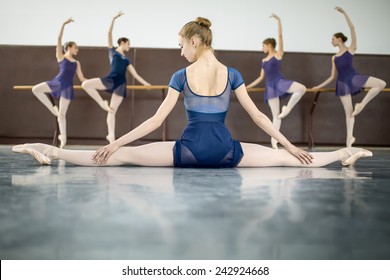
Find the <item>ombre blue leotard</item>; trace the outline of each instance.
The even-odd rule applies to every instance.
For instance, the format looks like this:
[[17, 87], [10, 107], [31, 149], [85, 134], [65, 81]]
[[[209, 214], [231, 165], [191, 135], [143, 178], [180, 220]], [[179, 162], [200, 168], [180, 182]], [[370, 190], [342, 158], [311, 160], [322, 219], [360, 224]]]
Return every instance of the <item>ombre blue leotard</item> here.
[[174, 163], [174, 167], [191, 167], [204, 168], [202, 167], [223, 168], [236, 167], [243, 156], [243, 152], [239, 141], [232, 139], [229, 131], [225, 125], [225, 119], [230, 99], [231, 90], [235, 90], [244, 83], [241, 74], [236, 70], [232, 68], [227, 68], [228, 73], [225, 90], [221, 94], [214, 96], [205, 96], [194, 93], [189, 87], [185, 68], [176, 72], [172, 77], [169, 86], [179, 92], [183, 92], [184, 96], [184, 103], [188, 122], [186, 127], [183, 132], [181, 139], [176, 141], [173, 151]]
[[269, 99], [276, 98], [284, 98], [290, 95], [286, 92], [294, 81], [286, 80], [280, 70], [282, 61], [273, 56], [272, 58], [267, 61], [263, 61], [262, 68], [264, 69], [266, 81], [266, 85], [264, 99], [267, 103]]
[[336, 96], [355, 95], [362, 92], [364, 84], [365, 84], [369, 77], [370, 76], [358, 74], [357, 73], [353, 66], [353, 55], [348, 50], [339, 56], [335, 56], [334, 60], [335, 64], [338, 74], [336, 85]]
[[106, 91], [110, 93], [114, 93], [123, 97], [126, 97], [126, 71], [128, 66], [132, 62], [125, 56], [124, 56], [115, 50], [115, 48], [108, 48], [110, 62], [111, 70], [109, 74], [101, 79], [102, 82], [106, 88]]
[[74, 98], [73, 82], [74, 76], [76, 72], [77, 66], [77, 61], [73, 62], [65, 58], [59, 62], [59, 66], [60, 70], [58, 74], [55, 78], [51, 80], [46, 82], [51, 90], [51, 95], [56, 98], [62, 97], [70, 100]]

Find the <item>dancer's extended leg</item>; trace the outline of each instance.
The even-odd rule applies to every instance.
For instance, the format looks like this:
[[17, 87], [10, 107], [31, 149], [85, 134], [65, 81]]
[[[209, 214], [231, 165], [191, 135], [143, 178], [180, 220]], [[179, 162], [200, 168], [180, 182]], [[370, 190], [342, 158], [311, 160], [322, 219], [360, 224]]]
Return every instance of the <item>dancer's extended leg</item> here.
[[111, 144], [114, 140], [115, 142], [115, 123], [116, 113], [119, 107], [123, 100], [123, 97], [114, 93], [111, 98], [110, 105], [113, 111], [112, 112], [108, 112], [106, 121], [107, 123], [108, 130], [108, 134], [106, 137], [106, 138]]
[[40, 102], [44, 104], [44, 106], [48, 108], [53, 115], [57, 117], [59, 116], [59, 112], [58, 107], [52, 104], [52, 103], [46, 94], [51, 92], [51, 90], [47, 83], [46, 82], [42, 82], [42, 83], [35, 85], [32, 89], [33, 94], [37, 97]]
[[281, 119], [285, 117], [289, 114], [292, 109], [298, 102], [306, 92], [306, 87], [303, 85], [297, 82], [293, 82], [287, 92], [292, 94], [287, 104], [288, 105], [286, 105], [282, 107], [282, 112], [277, 117]]
[[365, 87], [370, 88], [370, 89], [365, 96], [361, 102], [355, 104], [355, 108], [351, 116], [355, 116], [359, 114], [369, 102], [385, 88], [386, 84], [386, 82], [380, 79], [373, 77], [369, 77], [364, 86]]
[[59, 111], [60, 115], [57, 118], [57, 122], [58, 120], [60, 134], [58, 137], [58, 138], [60, 141], [60, 148], [62, 148], [66, 145], [67, 139], [66, 120], [66, 114], [71, 100], [61, 97], [59, 103]]
[[[277, 116], [279, 115], [280, 111], [280, 102], [279, 98], [273, 98], [268, 100], [268, 103], [270, 107], [272, 115], [272, 120], [274, 127], [278, 130], [280, 130], [281, 122], [281, 118], [280, 120]], [[271, 146], [275, 149], [277, 149], [278, 148], [277, 143], [278, 143], [276, 139], [272, 138], [271, 139]]]
[[353, 143], [354, 143], [356, 139], [353, 135], [354, 125], [355, 119], [352, 115], [353, 108], [351, 95], [346, 95], [344, 96], [340, 96], [340, 99], [344, 109], [346, 121], [347, 136], [346, 141], [346, 145], [347, 147], [351, 147]]
[[367, 150], [355, 148], [345, 148], [330, 152], [318, 152], [310, 153], [313, 157], [313, 162], [310, 164], [303, 164], [295, 157], [286, 150], [282, 149], [277, 150], [256, 144], [245, 143], [241, 143], [244, 152], [244, 156], [238, 166], [239, 167], [259, 167], [282, 166], [309, 167], [320, 167], [340, 160], [345, 165], [353, 164], [358, 158], [372, 156], [371, 152]]
[[112, 110], [108, 104], [108, 100], [103, 100], [97, 90], [105, 90], [106, 88], [102, 82], [100, 78], [95, 78], [84, 81], [82, 84], [82, 88], [86, 91], [88, 95], [96, 101], [102, 109], [108, 112], [111, 112]]
[[149, 166], [173, 166], [173, 149], [175, 142], [172, 141], [168, 142], [159, 142], [133, 147], [121, 147], [109, 158], [106, 164], [102, 165], [97, 165], [93, 163], [92, 158], [96, 151], [94, 150], [74, 150], [60, 149], [56, 147], [45, 144], [35, 143], [37, 144], [27, 144], [15, 146], [11, 149], [15, 152], [30, 154], [36, 158], [40, 163], [45, 164], [52, 159], [61, 159], [73, 164], [85, 166], [113, 166], [126, 165]]

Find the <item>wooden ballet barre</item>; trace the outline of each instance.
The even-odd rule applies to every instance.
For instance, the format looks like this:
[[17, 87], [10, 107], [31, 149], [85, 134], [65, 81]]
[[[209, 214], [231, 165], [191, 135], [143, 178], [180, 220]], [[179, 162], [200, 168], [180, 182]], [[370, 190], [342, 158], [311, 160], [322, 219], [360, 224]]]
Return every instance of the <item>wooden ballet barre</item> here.
[[[166, 85], [153, 85], [149, 86], [135, 85], [129, 85], [125, 87], [130, 90], [164, 90], [168, 89], [168, 86]], [[15, 90], [30, 90], [34, 87], [31, 85], [16, 85], [12, 87]], [[76, 90], [82, 90], [82, 89], [81, 85], [76, 85], [72, 87]]]
[[[166, 91], [169, 87], [166, 85], [153, 85], [149, 86], [137, 85], [129, 85], [125, 87], [130, 90], [161, 90], [162, 96], [162, 101], [165, 99], [166, 95]], [[58, 139], [59, 129], [57, 120], [55, 117], [55, 125], [56, 129], [55, 129], [53, 138], [52, 145], [57, 146], [58, 146]], [[12, 88], [17, 91], [22, 90], [32, 90], [33, 86], [31, 85], [16, 85]], [[133, 128], [134, 110], [134, 97], [132, 94], [131, 103], [131, 116], [130, 118], [131, 128]], [[167, 127], [167, 123], [165, 120], [162, 125], [163, 126], [162, 131], [162, 141], [166, 141]], [[82, 90], [82, 89], [81, 85], [75, 85], [73, 86], [74, 90]], [[55, 103], [53, 98], [50, 94], [46, 95], [48, 96], [50, 100], [54, 107]]]

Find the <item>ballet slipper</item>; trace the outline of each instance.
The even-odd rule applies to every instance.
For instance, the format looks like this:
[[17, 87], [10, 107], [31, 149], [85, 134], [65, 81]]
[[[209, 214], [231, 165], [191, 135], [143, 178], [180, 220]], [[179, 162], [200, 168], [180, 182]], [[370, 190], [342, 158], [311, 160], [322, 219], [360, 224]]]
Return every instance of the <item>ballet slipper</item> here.
[[282, 112], [277, 116], [278, 119], [282, 119], [284, 118], [290, 113], [291, 109], [290, 110], [287, 106], [283, 106], [282, 108]]
[[60, 149], [64, 149], [62, 148], [66, 145], [67, 139], [66, 135], [58, 135], [58, 139], [60, 140]]
[[108, 101], [107, 100], [103, 100], [103, 101], [99, 103], [99, 106], [104, 110], [110, 113], [113, 113], [114, 111], [109, 105]]
[[347, 147], [350, 148], [352, 147], [352, 144], [354, 144], [356, 140], [356, 138], [352, 136], [351, 138], [347, 138]]
[[272, 138], [271, 139], [271, 145], [273, 149], [278, 149], [278, 141], [276, 139]]
[[362, 157], [372, 157], [373, 155], [374, 154], [370, 151], [365, 149], [359, 149], [355, 148], [356, 152], [354, 152], [353, 153], [352, 148], [348, 148], [344, 150], [349, 156], [346, 160], [342, 161], [342, 165], [346, 166], [349, 165], [353, 165], [356, 161], [358, 159]]
[[110, 144], [115, 141], [115, 135], [113, 133], [109, 133], [106, 137], [106, 138], [109, 142]]
[[61, 114], [60, 113], [58, 107], [55, 105], [54, 105], [51, 110], [52, 114], [57, 117], [63, 118], [64, 116]]
[[363, 110], [364, 106], [360, 103], [356, 103], [355, 106], [355, 108], [352, 114], [351, 113], [351, 117], [355, 117], [356, 116]]
[[18, 153], [29, 154], [35, 158], [40, 164], [45, 165], [49, 165], [51, 164], [51, 160], [49, 157], [42, 153], [34, 149], [30, 148], [29, 147], [28, 145], [24, 144], [23, 145], [19, 145], [15, 146], [12, 147], [12, 151]]

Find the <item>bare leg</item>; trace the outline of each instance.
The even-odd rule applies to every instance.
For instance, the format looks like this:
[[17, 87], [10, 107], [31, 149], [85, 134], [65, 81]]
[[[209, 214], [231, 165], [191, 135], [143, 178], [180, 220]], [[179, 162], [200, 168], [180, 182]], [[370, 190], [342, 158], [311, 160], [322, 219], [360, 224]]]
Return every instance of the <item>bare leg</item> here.
[[61, 97], [59, 103], [59, 110], [60, 116], [57, 117], [57, 119], [59, 126], [60, 134], [58, 137], [61, 143], [60, 146], [61, 150], [66, 144], [67, 140], [66, 121], [66, 114], [71, 100]]
[[292, 94], [287, 105], [285, 106], [283, 106], [282, 111], [278, 116], [278, 118], [282, 119], [288, 115], [294, 106], [295, 106], [305, 93], [306, 91], [306, 87], [303, 85], [297, 82], [293, 82], [287, 92]]
[[111, 112], [112, 110], [109, 106], [107, 101], [102, 99], [98, 91], [96, 90], [105, 90], [106, 88], [102, 82], [100, 78], [94, 78], [84, 81], [82, 84], [82, 88], [86, 91], [89, 96], [97, 102], [102, 109], [108, 112]]
[[46, 94], [51, 92], [51, 90], [50, 88], [46, 82], [42, 82], [42, 83], [35, 85], [32, 89], [33, 94], [37, 97], [39, 101], [45, 105], [45, 107], [47, 107], [53, 115], [57, 117], [59, 116], [59, 112], [58, 107], [52, 104], [50, 100]]
[[244, 152], [244, 156], [238, 166], [239, 167], [265, 167], [278, 166], [311, 167], [321, 167], [337, 161], [341, 161], [345, 164], [352, 164], [360, 157], [372, 156], [371, 152], [366, 150], [354, 148], [344, 148], [336, 151], [328, 152], [320, 152], [310, 153], [313, 157], [313, 162], [310, 164], [303, 164], [286, 150], [282, 149], [277, 150], [256, 144], [245, 143], [241, 143]]
[[123, 100], [123, 97], [114, 93], [111, 98], [110, 105], [111, 109], [112, 107], [113, 112], [108, 112], [106, 121], [107, 123], [108, 130], [108, 134], [106, 137], [106, 138], [111, 144], [114, 140], [115, 142], [115, 119], [116, 113], [119, 107]]
[[353, 135], [354, 125], [355, 119], [352, 115], [353, 108], [351, 95], [346, 95], [344, 96], [340, 96], [340, 99], [343, 106], [344, 107], [346, 122], [347, 133], [346, 144], [347, 147], [351, 147], [353, 143], [354, 143], [356, 139]]
[[367, 93], [361, 102], [356, 104], [352, 116], [355, 116], [359, 114], [369, 102], [385, 88], [386, 84], [387, 83], [382, 80], [374, 77], [369, 77], [367, 81], [363, 87], [367, 87], [371, 88]]
[[[270, 107], [272, 115], [272, 119], [274, 127], [278, 130], [280, 130], [281, 122], [281, 118], [280, 120], [277, 116], [279, 115], [280, 111], [280, 102], [279, 98], [273, 98], [268, 100], [268, 103]], [[275, 149], [277, 149], [278, 148], [276, 139], [272, 138], [271, 139], [271, 146]]]

